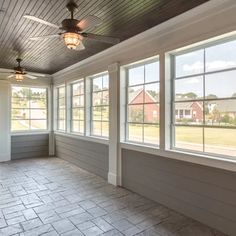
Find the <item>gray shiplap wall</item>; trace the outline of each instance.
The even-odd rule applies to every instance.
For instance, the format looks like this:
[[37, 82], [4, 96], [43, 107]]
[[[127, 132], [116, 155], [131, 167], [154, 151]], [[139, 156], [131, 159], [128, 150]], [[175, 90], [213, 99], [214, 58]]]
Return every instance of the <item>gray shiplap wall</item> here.
[[43, 157], [45, 157], [49, 155], [49, 134], [36, 134], [22, 135], [18, 134], [20, 135], [15, 135], [11, 137], [11, 158], [12, 160], [24, 158]]
[[108, 168], [108, 145], [87, 141], [81, 140], [76, 138], [65, 136], [58, 134], [55, 135], [56, 147], [56, 156], [66, 160], [73, 163], [86, 170], [102, 177], [107, 180]]
[[209, 225], [231, 235], [236, 235], [236, 173], [185, 162], [172, 160], [165, 158], [130, 150], [122, 149], [122, 176], [123, 186], [142, 195], [154, 200], [180, 212], [199, 221]]

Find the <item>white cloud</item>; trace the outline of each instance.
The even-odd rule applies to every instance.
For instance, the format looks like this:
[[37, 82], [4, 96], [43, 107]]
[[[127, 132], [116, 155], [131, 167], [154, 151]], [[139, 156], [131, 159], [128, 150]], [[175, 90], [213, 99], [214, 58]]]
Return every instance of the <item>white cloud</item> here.
[[189, 78], [187, 81], [188, 84], [198, 84], [199, 82], [199, 78], [198, 80], [199, 76], [198, 78], [194, 77], [196, 78]]
[[192, 72], [197, 72], [195, 73], [200, 72], [202, 71], [204, 67], [202, 62], [198, 61], [199, 62], [195, 62], [195, 63], [190, 65], [188, 64], [184, 64], [183, 66], [183, 70], [187, 72], [191, 71]]
[[206, 68], [209, 70], [215, 70], [219, 69], [226, 68], [236, 67], [236, 61], [223, 61], [217, 60], [219, 61], [215, 61], [206, 63]]

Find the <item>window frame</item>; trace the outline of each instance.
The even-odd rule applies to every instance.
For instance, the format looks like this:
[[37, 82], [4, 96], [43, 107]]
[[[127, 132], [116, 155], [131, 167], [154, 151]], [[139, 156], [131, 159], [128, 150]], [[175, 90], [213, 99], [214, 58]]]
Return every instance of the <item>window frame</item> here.
[[[70, 105], [71, 103], [70, 110], [70, 118], [71, 116], [70, 123], [70, 133], [75, 134], [73, 135], [85, 136], [86, 132], [86, 100], [86, 93], [85, 84], [85, 80], [86, 79], [82, 78], [81, 79], [74, 81], [73, 82], [69, 84], [70, 88]], [[74, 122], [73, 115], [73, 109], [75, 108], [83, 108], [84, 119], [82, 120], [74, 120], [77, 121], [83, 121], [84, 125], [84, 127], [83, 132], [81, 132], [73, 131], [73, 120]], [[74, 95], [73, 92], [73, 86], [76, 84], [78, 84], [82, 82], [83, 84], [83, 94], [78, 95]], [[81, 97], [79, 96], [83, 96], [83, 106], [81, 107], [73, 107], [73, 98], [76, 97]]]
[[[218, 69], [210, 71], [206, 71], [206, 49], [210, 47], [219, 45], [230, 42], [236, 40], [236, 36], [230, 36], [232, 37], [223, 38], [205, 43], [201, 43], [197, 46], [188, 46], [187, 49], [179, 50], [174, 51], [169, 53], [170, 57], [170, 67], [171, 73], [170, 77], [171, 83], [171, 92], [170, 94], [171, 98], [171, 102], [170, 106], [171, 110], [170, 119], [171, 122], [170, 127], [170, 151], [183, 152], [183, 153], [214, 158], [222, 158], [228, 160], [232, 160], [235, 156], [224, 154], [219, 154], [205, 151], [205, 128], [225, 129], [229, 129], [236, 130], [236, 126], [216, 125], [209, 125], [205, 124], [205, 103], [213, 101], [220, 101], [235, 100], [236, 102], [236, 97], [206, 98], [206, 91], [205, 80], [207, 75], [217, 74], [226, 72], [235, 71], [236, 73], [236, 65], [230, 68], [222, 69]], [[175, 124], [175, 108], [174, 103], [184, 103], [186, 102], [202, 102], [203, 106], [203, 119], [202, 124], [191, 125], [185, 124]], [[201, 49], [204, 50], [203, 55], [203, 72], [184, 76], [176, 77], [176, 56], [182, 55], [196, 51]], [[198, 99], [192, 99], [180, 101], [175, 101], [175, 81], [178, 80], [197, 77], [201, 75], [203, 82], [203, 97]], [[197, 127], [202, 129], [202, 147], [203, 151], [194, 150], [183, 148], [175, 147], [175, 137], [176, 139], [175, 131], [175, 127]]]
[[[63, 133], [67, 132], [67, 107], [66, 100], [67, 102], [66, 95], [66, 85], [62, 84], [64, 85], [57, 86], [56, 89], [56, 105], [57, 103], [56, 110], [56, 130], [59, 132], [63, 132]], [[62, 98], [64, 97], [59, 97], [59, 90], [60, 88], [64, 88], [64, 95], [65, 93], [64, 98], [65, 108], [64, 109], [60, 109], [59, 106], [59, 102], [60, 98]], [[65, 112], [65, 119], [59, 119], [60, 116], [59, 115], [60, 110], [64, 110]], [[65, 129], [59, 129], [59, 123], [60, 121], [64, 121]]]
[[[109, 73], [107, 72], [103, 72], [89, 77], [90, 83], [90, 106], [89, 113], [90, 111], [89, 118], [90, 116], [89, 128], [90, 132], [89, 133], [90, 136], [96, 138], [107, 140], [109, 140], [109, 130], [110, 118], [109, 120], [110, 107], [109, 103], [106, 105], [95, 105], [94, 107], [93, 94], [96, 93], [107, 91], [108, 93], [109, 98], [108, 101], [110, 101], [110, 90], [109, 85], [110, 87], [109, 78]], [[102, 110], [101, 113], [101, 120], [97, 120], [93, 120], [93, 108], [96, 107], [104, 107], [108, 108], [108, 119], [107, 121], [103, 121], [102, 116]], [[103, 76], [107, 76], [108, 78], [108, 89], [104, 89], [97, 91], [94, 92], [93, 89], [93, 80], [97, 78], [102, 78], [102, 89], [103, 87]], [[93, 123], [94, 121], [96, 122], [100, 122], [101, 124], [101, 135], [99, 135], [93, 134]], [[108, 125], [108, 136], [103, 136], [102, 128], [102, 124], [105, 123]]]
[[[160, 88], [161, 84], [160, 71], [160, 60], [159, 56], [155, 56], [155, 57], [148, 58], [142, 61], [136, 62], [129, 65], [124, 66], [125, 72], [125, 107], [124, 124], [125, 122], [124, 129], [124, 142], [132, 144], [137, 145], [152, 147], [158, 149], [160, 148], [160, 134], [161, 136], [160, 127], [160, 113], [161, 109], [160, 108], [161, 104], [160, 97], [159, 98], [159, 102], [147, 103], [143, 100], [143, 103], [138, 103], [134, 105], [142, 105], [143, 107], [143, 121], [142, 123], [138, 122], [129, 122], [128, 120], [129, 106], [129, 100], [128, 102], [129, 96], [129, 88], [137, 86], [142, 86], [145, 88], [146, 85], [153, 84], [159, 84], [159, 97], [160, 95]], [[149, 104], [158, 104], [159, 106], [159, 123], [152, 123], [144, 122], [144, 113], [145, 113], [144, 109], [144, 105], [148, 105]], [[150, 143], [144, 142], [144, 125], [148, 125], [152, 126], [158, 125], [159, 127], [159, 137], [157, 136], [159, 144]], [[137, 84], [129, 86], [129, 69], [131, 69], [139, 67], [140, 66], [144, 66], [144, 83], [140, 84]], [[157, 62], [158, 62], [159, 66], [159, 80], [145, 83], [145, 65], [151, 64]], [[130, 140], [128, 139], [129, 135], [128, 128], [129, 124], [133, 124], [142, 125], [142, 142]]]
[[[46, 129], [31, 129], [31, 124], [29, 125], [29, 129], [27, 130], [12, 130], [12, 120], [18, 120], [16, 119], [12, 119], [12, 109], [14, 109], [12, 106], [12, 102], [11, 103], [10, 110], [10, 117], [11, 121], [10, 130], [11, 135], [23, 134], [38, 133], [48, 133], [50, 129], [50, 109], [49, 104], [50, 88], [49, 86], [41, 85], [37, 85], [15, 84], [11, 84], [11, 98], [10, 96], [11, 101], [12, 101], [13, 95], [12, 97], [12, 91], [13, 87], [27, 88], [30, 89], [35, 88], [42, 89], [46, 89], [46, 98], [45, 96], [46, 102], [46, 109], [45, 107], [46, 113], [46, 119], [23, 119], [25, 120], [29, 120], [29, 122], [32, 120], [45, 120], [46, 122]], [[29, 111], [35, 108], [28, 108]], [[20, 107], [19, 109], [21, 109]], [[43, 108], [42, 110], [44, 110]], [[30, 115], [30, 112], [29, 113]]]

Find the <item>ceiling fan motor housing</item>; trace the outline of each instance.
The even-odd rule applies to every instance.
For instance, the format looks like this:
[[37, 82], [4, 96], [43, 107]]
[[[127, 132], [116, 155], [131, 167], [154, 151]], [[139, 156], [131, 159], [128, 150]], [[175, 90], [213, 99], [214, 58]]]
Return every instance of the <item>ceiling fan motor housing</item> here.
[[69, 32], [78, 33], [79, 29], [79, 27], [77, 26], [80, 21], [75, 19], [64, 19], [61, 24], [62, 24], [62, 27], [59, 29], [66, 30], [64, 31]]
[[16, 60], [18, 64], [18, 66], [13, 68], [15, 69], [14, 70], [16, 73], [23, 74], [24, 71], [20, 64], [22, 60], [21, 58], [17, 58]]
[[16, 67], [14, 67], [14, 71], [17, 73], [23, 74], [24, 73], [24, 69], [22, 67], [18, 66]]

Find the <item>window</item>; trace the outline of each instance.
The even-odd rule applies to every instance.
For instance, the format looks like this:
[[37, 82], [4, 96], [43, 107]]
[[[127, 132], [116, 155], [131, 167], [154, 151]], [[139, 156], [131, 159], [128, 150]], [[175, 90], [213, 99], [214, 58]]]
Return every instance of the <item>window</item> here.
[[12, 86], [12, 95], [11, 124], [11, 131], [28, 131], [43, 130], [47, 130], [47, 88], [35, 88]]
[[173, 114], [172, 118], [173, 136], [173, 140], [172, 144], [173, 148], [185, 149], [209, 154], [235, 156], [236, 150], [236, 59], [236, 40], [232, 41], [226, 42], [212, 46], [210, 46], [173, 56], [174, 60], [175, 73], [173, 80]]
[[96, 136], [104, 137], [108, 137], [109, 135], [109, 79], [107, 74], [103, 74], [105, 75], [102, 75], [91, 78], [91, 83], [92, 87], [91, 88], [92, 93], [91, 103], [92, 101], [91, 112], [91, 135]]
[[126, 140], [130, 142], [136, 142], [146, 144], [159, 145], [159, 62], [155, 60], [147, 62], [145, 64], [133, 66], [127, 68], [127, 95], [126, 102], [127, 106], [126, 119]]
[[57, 108], [58, 106], [57, 113], [57, 129], [63, 131], [65, 131], [66, 127], [66, 108], [65, 104], [66, 100], [65, 91], [65, 86], [61, 87], [58, 87], [57, 90]]
[[84, 134], [84, 80], [80, 80], [80, 81], [71, 85], [72, 104], [71, 119], [72, 117], [71, 127], [71, 131], [74, 132], [82, 134]]

